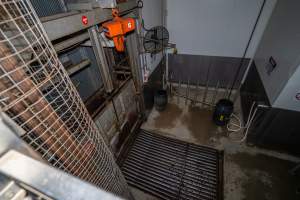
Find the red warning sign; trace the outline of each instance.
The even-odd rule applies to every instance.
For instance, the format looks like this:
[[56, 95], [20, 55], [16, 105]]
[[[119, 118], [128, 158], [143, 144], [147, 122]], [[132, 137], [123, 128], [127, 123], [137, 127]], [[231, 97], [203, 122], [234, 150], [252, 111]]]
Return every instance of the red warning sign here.
[[82, 23], [83, 25], [87, 25], [88, 24], [88, 20], [87, 16], [84, 16], [83, 14], [82, 19]]

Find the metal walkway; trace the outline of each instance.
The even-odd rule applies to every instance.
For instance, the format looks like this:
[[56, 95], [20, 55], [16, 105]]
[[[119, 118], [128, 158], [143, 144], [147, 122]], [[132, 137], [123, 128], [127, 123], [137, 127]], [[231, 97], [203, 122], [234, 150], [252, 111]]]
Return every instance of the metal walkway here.
[[223, 196], [223, 153], [211, 148], [196, 145], [169, 138], [143, 130], [141, 130], [128, 154], [128, 155], [122, 166], [122, 170], [128, 183], [132, 186], [140, 189], [159, 198], [168, 200], [172, 199], [182, 199], [221, 200]]

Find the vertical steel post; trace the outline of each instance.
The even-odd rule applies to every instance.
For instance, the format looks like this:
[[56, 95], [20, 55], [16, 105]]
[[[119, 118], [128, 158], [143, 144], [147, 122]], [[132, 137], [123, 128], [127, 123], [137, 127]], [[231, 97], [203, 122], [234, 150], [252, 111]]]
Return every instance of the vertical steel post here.
[[142, 94], [143, 90], [143, 81], [142, 66], [140, 58], [138, 36], [136, 32], [129, 34], [126, 38], [126, 49], [128, 53], [130, 64], [131, 71], [136, 90], [137, 94], [139, 97], [139, 108], [141, 113], [144, 113], [145, 110], [144, 99]]
[[114, 89], [111, 75], [109, 67], [105, 53], [103, 48], [101, 42], [96, 26], [93, 26], [88, 30], [92, 46], [96, 58], [97, 64], [100, 70], [101, 77], [104, 85], [105, 90], [107, 93], [111, 93], [113, 90]]
[[199, 91], [199, 87], [200, 81], [198, 78], [197, 83], [195, 91], [195, 94], [194, 101], [197, 102]]
[[140, 58], [138, 44], [139, 46], [137, 35], [136, 33], [131, 33], [133, 34], [128, 35], [126, 39], [126, 47], [128, 54], [130, 62], [131, 71], [132, 71], [133, 80], [137, 88], [137, 90], [139, 90], [141, 89], [143, 84], [142, 75]]
[[216, 96], [217, 98], [219, 88], [220, 82], [218, 81], [216, 86], [215, 89], [212, 99], [212, 100], [211, 104], [214, 105], [216, 100]]
[[179, 103], [180, 97], [179, 99], [180, 95], [179, 97], [180, 93], [181, 87], [181, 77], [179, 77], [178, 88], [177, 94], [178, 92], [177, 101], [178, 105]]
[[190, 78], [188, 78], [188, 80], [186, 90], [186, 95], [185, 104], [187, 105], [188, 100], [189, 96], [190, 84]]
[[[202, 102], [205, 103], [206, 101], [208, 90], [209, 84], [209, 80], [210, 72], [211, 62], [210, 64], [207, 71], [206, 78], [205, 90], [203, 96]], [[205, 104], [202, 104], [202, 106], [205, 106]]]

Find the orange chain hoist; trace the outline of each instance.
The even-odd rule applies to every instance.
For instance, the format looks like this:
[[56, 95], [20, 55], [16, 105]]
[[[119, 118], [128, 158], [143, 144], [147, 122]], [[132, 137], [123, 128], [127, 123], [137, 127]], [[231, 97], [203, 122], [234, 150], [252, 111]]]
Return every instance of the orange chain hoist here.
[[102, 26], [104, 28], [105, 36], [109, 38], [113, 39], [116, 49], [120, 52], [124, 52], [125, 49], [124, 44], [125, 38], [125, 34], [135, 30], [136, 25], [135, 24], [135, 20], [132, 18], [121, 18], [119, 15], [119, 10], [117, 9], [112, 9], [112, 12], [113, 20], [109, 22], [104, 23]]

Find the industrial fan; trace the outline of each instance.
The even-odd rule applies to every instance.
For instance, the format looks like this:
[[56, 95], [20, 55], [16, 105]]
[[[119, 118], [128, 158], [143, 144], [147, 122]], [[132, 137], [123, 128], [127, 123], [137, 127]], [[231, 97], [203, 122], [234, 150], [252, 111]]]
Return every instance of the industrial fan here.
[[144, 48], [147, 53], [153, 53], [151, 54], [157, 53], [170, 46], [169, 41], [169, 33], [167, 29], [165, 27], [161, 26], [157, 26], [147, 30], [147, 31], [144, 38], [143, 43]]

